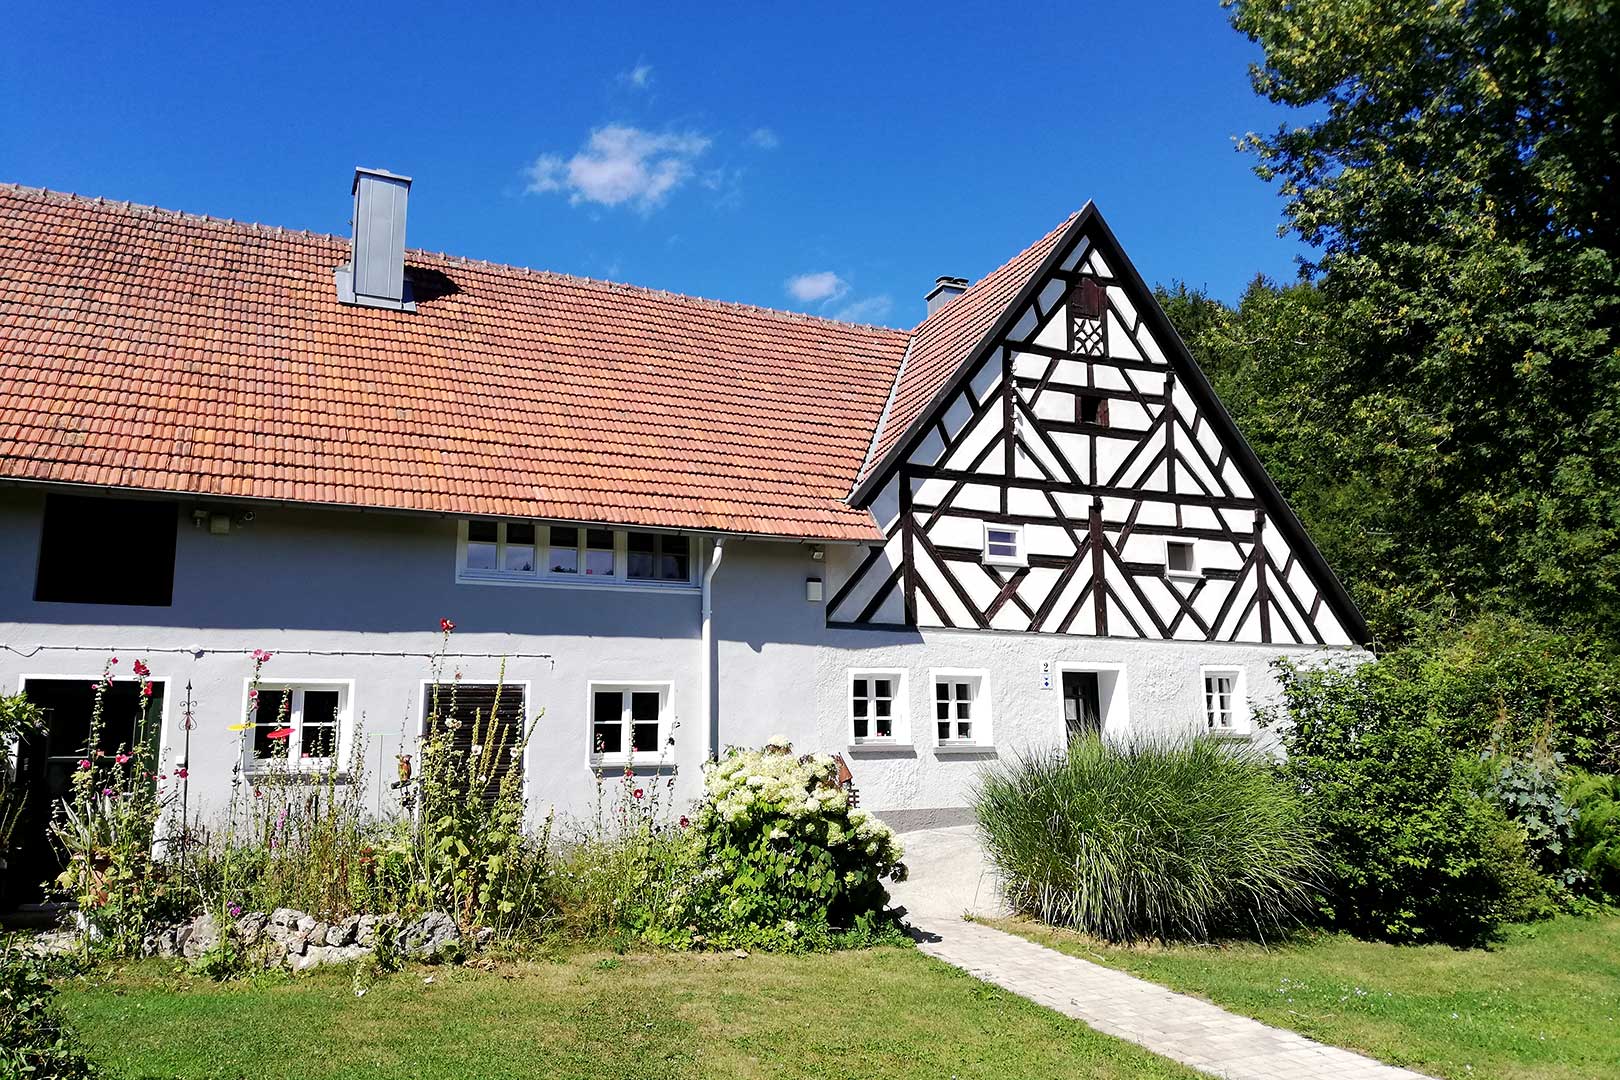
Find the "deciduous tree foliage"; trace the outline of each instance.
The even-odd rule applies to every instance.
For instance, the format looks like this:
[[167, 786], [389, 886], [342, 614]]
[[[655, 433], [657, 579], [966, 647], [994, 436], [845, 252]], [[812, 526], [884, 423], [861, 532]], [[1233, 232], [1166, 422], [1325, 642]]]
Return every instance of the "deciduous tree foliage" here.
[[1387, 641], [1409, 634], [1419, 611], [1506, 607], [1613, 637], [1620, 633], [1620, 201], [1614, 190], [1620, 151], [1620, 23], [1613, 0], [1533, 0], [1517, 4], [1455, 0], [1228, 0], [1234, 26], [1265, 50], [1251, 77], [1257, 92], [1279, 103], [1307, 108], [1308, 121], [1244, 139], [1262, 177], [1278, 183], [1287, 201], [1287, 226], [1319, 251], [1303, 283], [1281, 289], [1258, 281], [1234, 312], [1182, 290], [1166, 297], [1174, 316], [1253, 442]]

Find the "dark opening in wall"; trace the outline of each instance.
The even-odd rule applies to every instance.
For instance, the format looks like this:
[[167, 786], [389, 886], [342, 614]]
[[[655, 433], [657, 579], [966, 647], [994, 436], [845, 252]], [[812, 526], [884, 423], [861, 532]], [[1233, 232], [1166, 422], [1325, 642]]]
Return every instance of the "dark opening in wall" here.
[[175, 502], [130, 500], [49, 494], [46, 499], [34, 599], [38, 601], [155, 606], [169, 606], [172, 602], [178, 510]]
[[1092, 424], [1104, 427], [1108, 426], [1108, 399], [1105, 395], [1080, 393], [1076, 398], [1076, 421], [1083, 423]]

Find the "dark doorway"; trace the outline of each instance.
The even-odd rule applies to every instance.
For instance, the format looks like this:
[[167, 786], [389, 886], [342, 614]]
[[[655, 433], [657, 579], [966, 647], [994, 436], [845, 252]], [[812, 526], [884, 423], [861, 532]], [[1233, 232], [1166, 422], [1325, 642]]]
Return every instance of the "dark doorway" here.
[[1077, 671], [1064, 671], [1062, 677], [1063, 703], [1067, 738], [1071, 741], [1080, 737], [1100, 735], [1102, 726], [1101, 719], [1101, 702], [1098, 676], [1095, 672]]
[[[86, 749], [95, 705], [95, 683], [89, 678], [27, 680], [23, 688], [27, 697], [43, 711], [43, 731], [24, 741], [18, 748], [18, 780], [25, 799], [9, 853], [7, 870], [0, 882], [0, 910], [38, 903], [44, 898], [43, 885], [62, 871], [61, 861], [50, 836], [50, 821], [60, 799], [71, 797], [71, 780]], [[164, 684], [153, 681], [151, 697], [143, 705], [137, 680], [115, 682], [104, 696], [99, 748], [110, 755], [131, 747], [144, 737], [155, 751], [160, 737]]]

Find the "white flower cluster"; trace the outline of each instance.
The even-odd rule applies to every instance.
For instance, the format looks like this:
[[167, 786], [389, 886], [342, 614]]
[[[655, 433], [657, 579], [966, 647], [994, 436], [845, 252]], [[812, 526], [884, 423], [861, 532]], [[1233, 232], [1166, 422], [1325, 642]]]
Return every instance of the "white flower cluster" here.
[[[794, 757], [787, 739], [776, 736], [764, 750], [733, 749], [721, 760], [706, 767], [703, 815], [711, 815], [728, 824], [746, 824], [768, 818], [786, 817], [793, 828], [810, 829], [825, 821], [827, 845], [855, 845], [886, 862], [898, 861], [901, 853], [892, 829], [863, 810], [849, 808], [849, 793], [836, 786], [834, 760], [827, 754]], [[772, 839], [785, 838], [787, 834], [780, 825], [773, 830]]]

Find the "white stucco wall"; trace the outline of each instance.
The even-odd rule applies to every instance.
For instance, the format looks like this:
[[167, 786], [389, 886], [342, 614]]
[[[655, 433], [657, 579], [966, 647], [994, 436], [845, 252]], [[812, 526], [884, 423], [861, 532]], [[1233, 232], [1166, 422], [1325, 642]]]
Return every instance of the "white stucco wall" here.
[[[351, 714], [361, 722], [371, 803], [390, 807], [395, 754], [411, 745], [420, 722], [422, 683], [431, 677], [441, 616], [457, 621], [443, 671], [471, 682], [494, 681], [506, 656], [506, 682], [526, 685], [529, 711], [546, 710], [526, 759], [531, 812], [589, 813], [597, 790], [590, 762], [589, 681], [669, 682], [678, 733], [670, 759], [678, 772], [676, 799], [695, 798], [709, 738], [700, 711], [699, 593], [505, 587], [455, 583], [455, 522], [439, 518], [263, 507], [252, 525], [224, 537], [190, 528], [188, 507], [182, 507], [172, 607], [146, 608], [37, 603], [32, 598], [43, 495], [27, 488], [2, 488], [0, 509], [0, 691], [11, 692], [27, 678], [94, 679], [110, 652], [120, 656], [122, 673], [139, 657], [166, 686], [165, 753], [172, 768], [184, 739], [179, 724], [189, 681], [195, 721], [189, 760], [193, 806], [206, 814], [223, 806], [239, 741], [227, 728], [241, 719], [254, 648], [277, 654], [263, 672], [266, 680], [351, 679]], [[802, 544], [732, 540], [715, 582], [716, 700], [721, 745], [755, 745], [783, 733], [800, 749], [845, 753], [871, 810], [916, 812], [965, 807], [975, 776], [987, 761], [1063, 739], [1059, 665], [1119, 665], [1125, 676], [1130, 731], [1195, 730], [1202, 722], [1200, 665], [1241, 667], [1254, 704], [1274, 693], [1270, 659], [1311, 649], [1000, 633], [827, 629], [823, 604], [806, 600], [805, 581], [859, 556], [858, 549], [831, 547], [821, 562]], [[983, 670], [990, 703], [994, 746], [982, 752], [946, 754], [933, 745], [931, 671], [943, 668]], [[851, 668], [904, 671], [911, 746], [850, 751], [847, 696]], [[1051, 664], [1052, 689], [1042, 689], [1042, 664]]]

